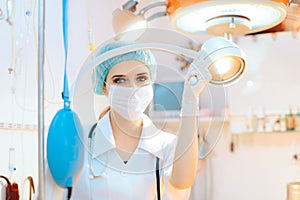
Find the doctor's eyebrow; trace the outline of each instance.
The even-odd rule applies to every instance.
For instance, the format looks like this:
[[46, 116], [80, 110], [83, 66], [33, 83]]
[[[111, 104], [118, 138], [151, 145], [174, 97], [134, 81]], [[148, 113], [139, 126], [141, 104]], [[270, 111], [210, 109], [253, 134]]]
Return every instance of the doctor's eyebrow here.
[[149, 76], [149, 73], [145, 72], [141, 73], [139, 73], [135, 76]]
[[112, 79], [117, 78], [122, 78], [127, 76], [124, 75], [114, 75], [110, 78]]

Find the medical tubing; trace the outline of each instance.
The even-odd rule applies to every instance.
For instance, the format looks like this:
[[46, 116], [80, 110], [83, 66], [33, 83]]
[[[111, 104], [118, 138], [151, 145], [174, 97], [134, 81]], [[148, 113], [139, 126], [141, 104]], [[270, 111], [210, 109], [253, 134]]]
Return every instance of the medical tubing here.
[[32, 200], [32, 196], [35, 192], [35, 188], [33, 178], [30, 176], [28, 176], [27, 179], [29, 182], [29, 200]]
[[64, 67], [64, 84], [63, 93], [64, 106], [70, 107], [69, 106], [69, 101], [70, 103], [69, 96], [69, 89], [68, 84], [67, 69], [68, 51], [68, 0], [63, 0], [62, 3], [63, 10], [62, 17], [63, 30], [64, 48], [64, 54], [65, 58]]
[[71, 92], [73, 95], [76, 86], [79, 80], [91, 69], [92, 69], [101, 63], [113, 57], [130, 52], [140, 50], [147, 50], [149, 49], [154, 50], [158, 50], [175, 54], [177, 54], [189, 57], [193, 59], [194, 59], [198, 56], [199, 52], [189, 49], [181, 47], [175, 45], [160, 43], [137, 43], [135, 44], [117, 48], [104, 53], [100, 55], [95, 57], [92, 61], [87, 64], [80, 70], [79, 74], [76, 79], [72, 86], [72, 92]]
[[157, 157], [156, 160], [156, 180], [157, 194], [157, 200], [161, 200], [160, 187], [160, 182], [159, 167], [159, 157]]
[[67, 195], [67, 200], [70, 200], [71, 199], [72, 191], [72, 187], [67, 187], [67, 192], [68, 190]]
[[11, 27], [13, 24], [13, 19], [12, 21], [13, 15], [16, 13], [13, 13], [14, 9], [14, 5], [12, 4], [16, 3], [12, 0], [6, 0], [6, 7], [7, 15], [6, 20]]

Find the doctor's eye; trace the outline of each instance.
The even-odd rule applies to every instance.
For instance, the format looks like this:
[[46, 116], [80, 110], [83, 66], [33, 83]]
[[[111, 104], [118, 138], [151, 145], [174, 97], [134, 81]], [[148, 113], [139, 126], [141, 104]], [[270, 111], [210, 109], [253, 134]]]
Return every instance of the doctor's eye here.
[[148, 74], [145, 73], [145, 74], [138, 75], [137, 77], [137, 81], [140, 82], [149, 82], [150, 79]]
[[122, 76], [118, 77], [115, 77], [112, 79], [113, 83], [117, 84], [121, 84], [126, 82], [127, 81], [125, 77], [120, 77]]

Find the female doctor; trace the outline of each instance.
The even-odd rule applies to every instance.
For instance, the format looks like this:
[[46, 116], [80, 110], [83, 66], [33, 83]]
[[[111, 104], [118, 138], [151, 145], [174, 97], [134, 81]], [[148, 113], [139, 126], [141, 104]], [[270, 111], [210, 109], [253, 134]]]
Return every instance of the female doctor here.
[[[98, 65], [93, 72], [92, 78], [95, 94], [104, 95], [109, 99], [109, 107], [100, 116], [96, 126], [89, 135], [90, 144], [85, 157], [85, 163], [80, 178], [73, 188], [72, 200], [101, 199], [106, 200], [146, 200], [161, 199], [165, 200], [188, 199], [190, 190], [197, 172], [198, 160], [197, 118], [199, 108], [197, 99], [211, 77], [207, 69], [196, 69], [198, 82], [192, 85], [186, 79], [182, 99], [181, 124], [177, 135], [168, 133], [158, 129], [147, 116], [143, 113], [152, 100], [153, 94], [152, 84], [155, 79], [157, 67], [154, 55], [148, 50], [139, 50], [114, 57]], [[102, 54], [117, 47], [132, 44], [127, 42], [113, 42], [103, 47], [98, 54]]]

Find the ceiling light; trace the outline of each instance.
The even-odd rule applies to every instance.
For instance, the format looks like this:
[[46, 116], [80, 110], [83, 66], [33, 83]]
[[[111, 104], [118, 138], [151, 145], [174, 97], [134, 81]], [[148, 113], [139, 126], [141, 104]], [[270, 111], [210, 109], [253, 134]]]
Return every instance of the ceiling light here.
[[238, 35], [257, 32], [273, 27], [283, 21], [286, 16], [287, 8], [289, 1], [287, 0], [241, 0], [237, 1], [231, 0], [210, 0], [212, 1], [204, 0], [168, 0], [168, 15], [170, 15], [173, 26], [178, 29], [185, 32], [200, 34], [208, 33], [214, 35], [223, 35], [226, 33], [230, 33], [233, 35]]
[[[225, 35], [238, 35], [249, 34], [263, 31], [274, 27], [282, 22], [287, 17], [287, 10], [290, 4], [290, 0], [209, 0], [168, 0], [161, 2], [152, 3], [143, 8], [138, 13], [137, 8], [138, 1], [132, 0], [128, 0], [123, 6], [122, 10], [143, 19], [144, 28], [147, 22], [156, 18], [168, 15], [174, 27], [179, 30], [184, 32], [198, 34], [207, 34], [224, 36]], [[144, 11], [148, 11], [160, 6], [164, 6], [163, 11], [158, 12], [149, 17], [144, 17]], [[120, 31], [125, 31], [127, 26], [116, 27], [120, 22], [113, 26]], [[119, 20], [124, 22], [128, 20], [128, 18], [121, 18], [120, 16]]]

